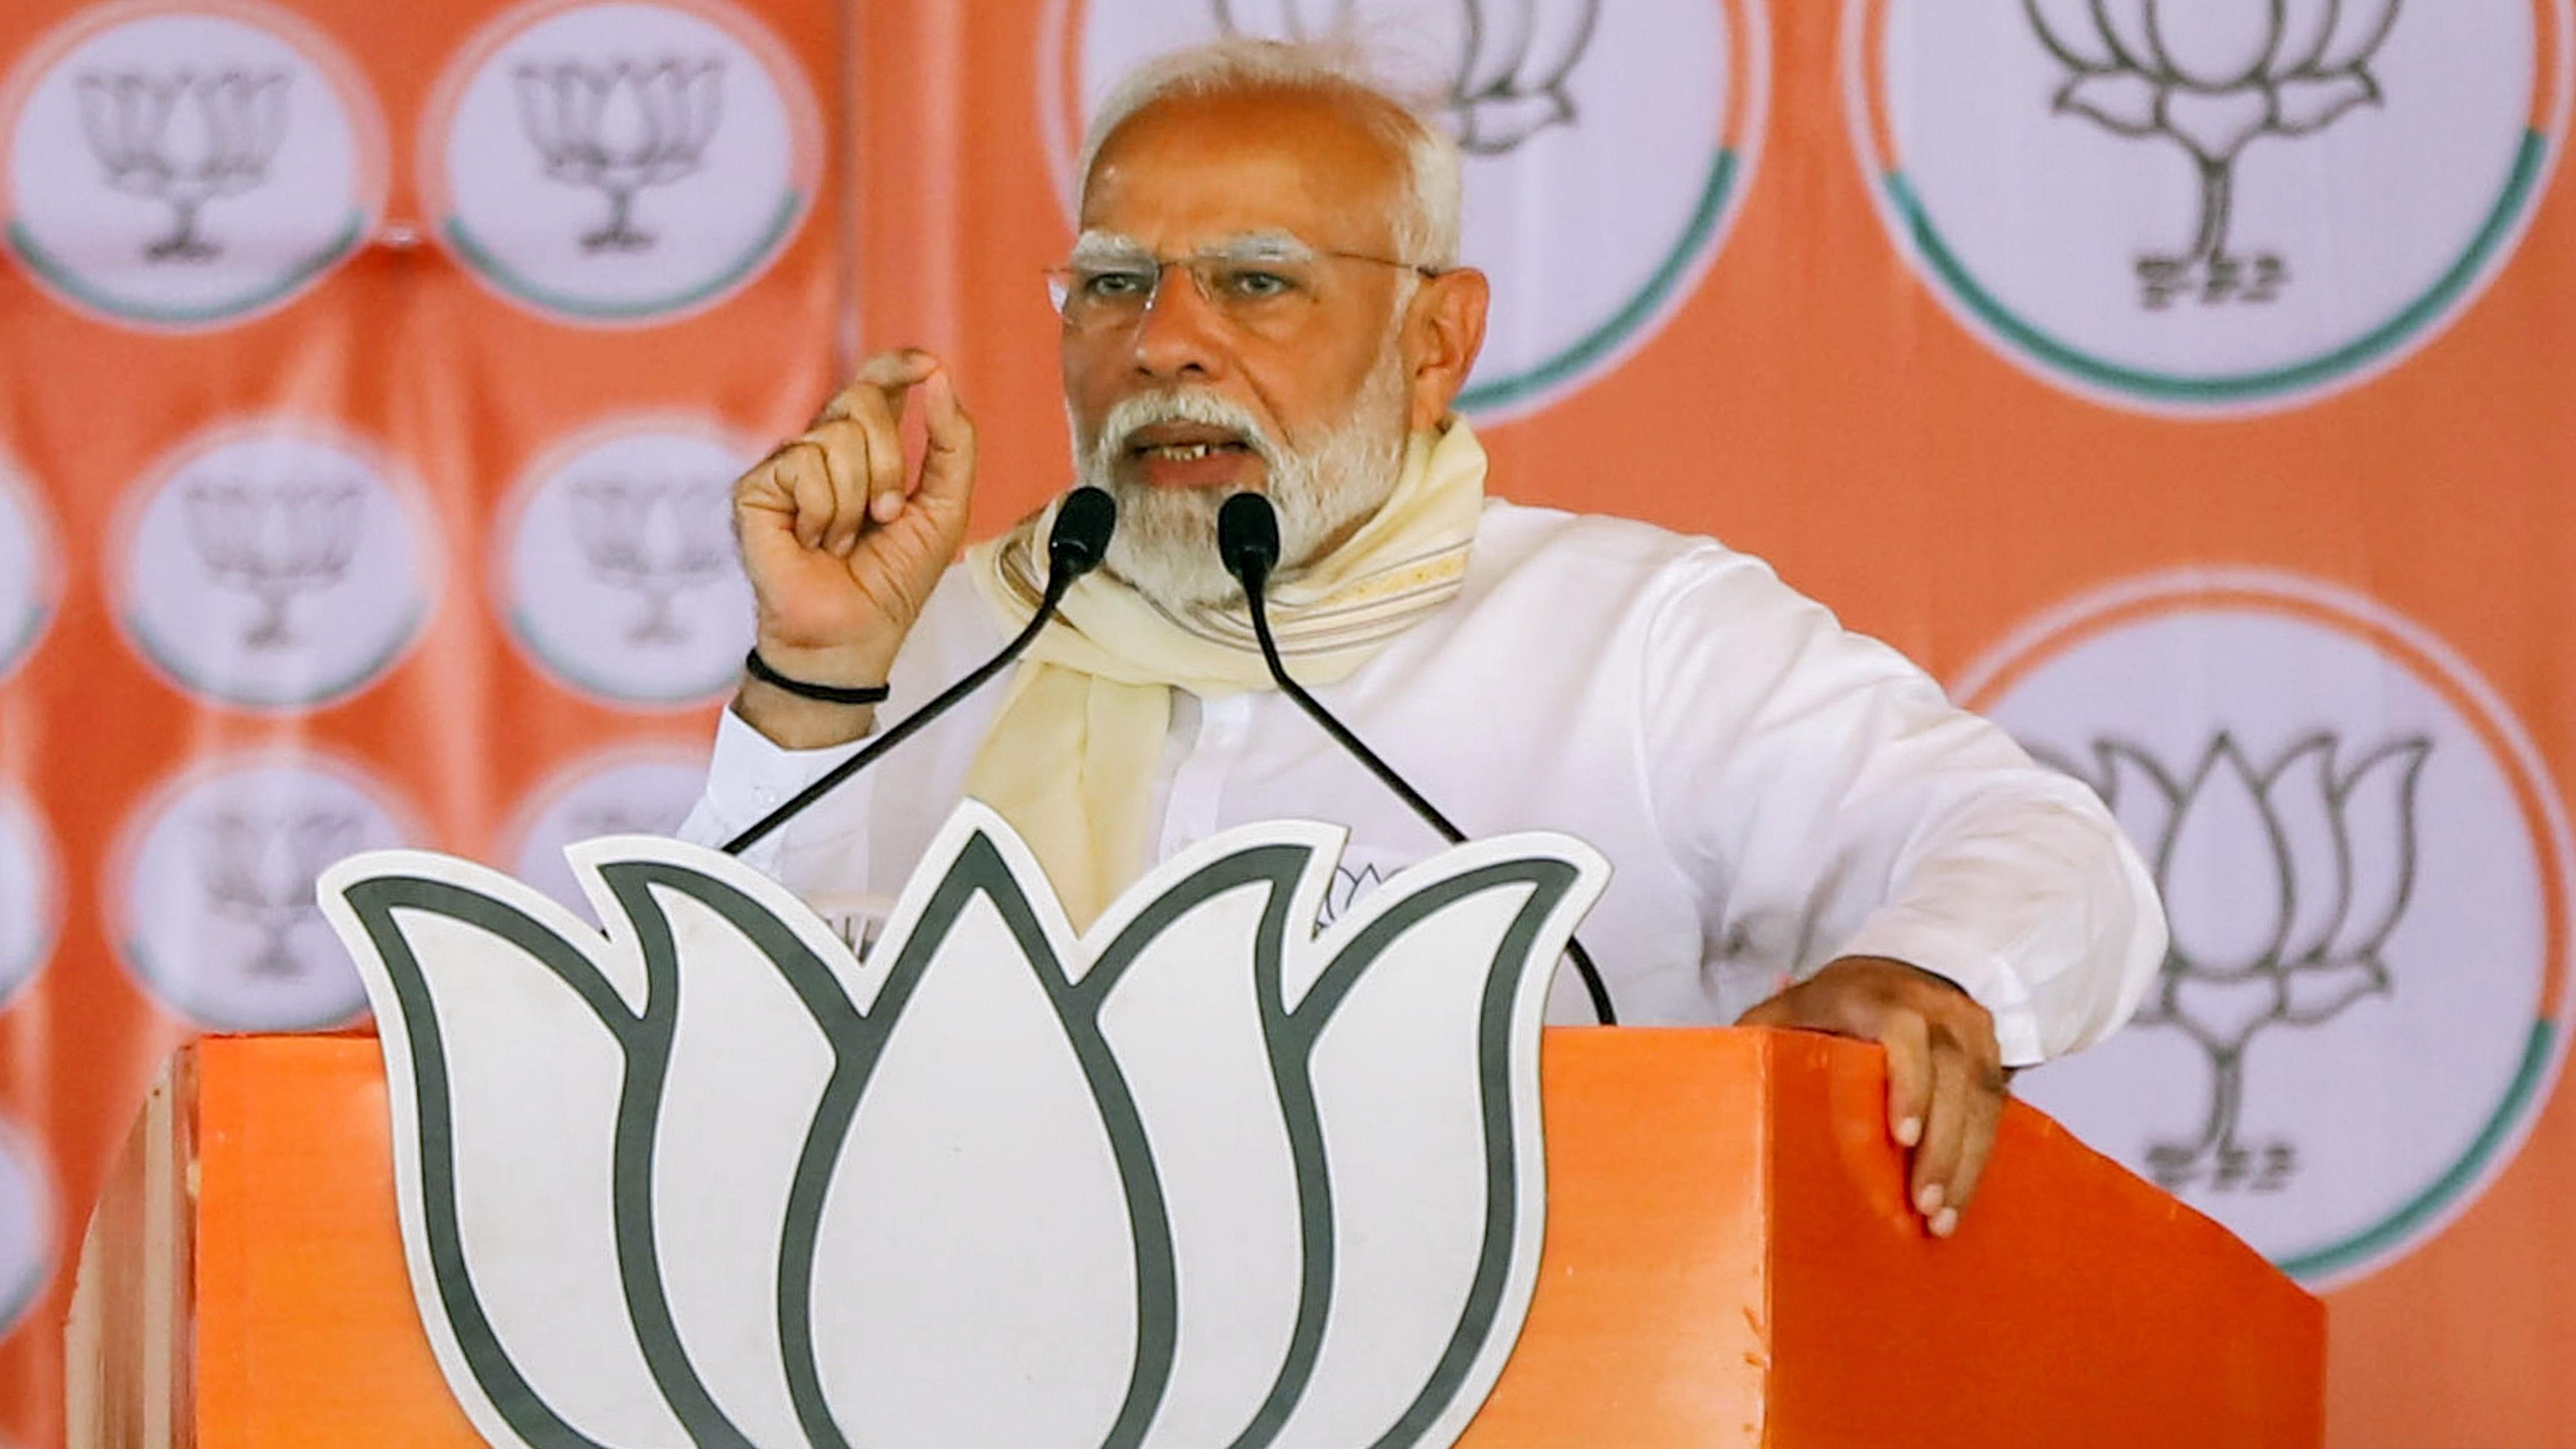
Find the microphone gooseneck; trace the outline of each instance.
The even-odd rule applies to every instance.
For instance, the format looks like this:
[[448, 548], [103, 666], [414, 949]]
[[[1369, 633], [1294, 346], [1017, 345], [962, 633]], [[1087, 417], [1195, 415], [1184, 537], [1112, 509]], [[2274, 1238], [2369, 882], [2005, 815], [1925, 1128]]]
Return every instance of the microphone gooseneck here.
[[1116, 502], [1105, 490], [1088, 486], [1073, 490], [1059, 506], [1047, 542], [1049, 569], [1041, 598], [1029, 622], [999, 652], [721, 847], [725, 854], [737, 856], [956, 705], [1023, 654], [1055, 614], [1073, 583], [1101, 563], [1116, 522]]
[[[1266, 615], [1265, 585], [1282, 549], [1273, 505], [1260, 494], [1245, 492], [1230, 496], [1219, 509], [1217, 524], [1219, 555], [1228, 572], [1243, 586], [1250, 619], [1267, 670], [1278, 687], [1333, 740], [1351, 754], [1450, 844], [1464, 844], [1466, 835], [1288, 674]], [[1616, 1015], [1607, 988], [1587, 950], [1569, 933], [1566, 949], [1601, 1025], [1616, 1025]]]

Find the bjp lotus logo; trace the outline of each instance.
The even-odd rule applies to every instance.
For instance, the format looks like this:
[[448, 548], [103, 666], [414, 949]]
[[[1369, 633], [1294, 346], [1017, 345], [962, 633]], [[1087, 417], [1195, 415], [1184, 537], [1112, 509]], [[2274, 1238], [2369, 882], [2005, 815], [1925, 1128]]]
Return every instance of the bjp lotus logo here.
[[2576, 100], [2576, 4], [2550, 0], [1843, 0], [1848, 131], [1892, 243], [1957, 320], [2015, 365], [2094, 400], [2163, 414], [2220, 415], [2299, 406], [2388, 371], [2442, 332], [2510, 262], [2546, 188]]
[[722, 60], [666, 58], [647, 64], [620, 60], [598, 65], [571, 60], [520, 64], [514, 70], [523, 129], [541, 157], [546, 178], [600, 192], [608, 204], [607, 221], [579, 238], [583, 250], [642, 250], [655, 245], [656, 237], [633, 224], [632, 209], [638, 191], [675, 184], [696, 172], [721, 113]]
[[1308, 929], [1334, 876], [1338, 831], [1286, 822], [1234, 832], [1168, 861], [1077, 939], [1023, 844], [972, 803], [945, 828], [864, 960], [776, 883], [713, 851], [641, 836], [587, 842], [567, 852], [606, 936], [529, 887], [456, 859], [402, 851], [354, 857], [324, 875], [323, 906], [358, 963], [383, 1030], [404, 1230], [417, 1300], [452, 1389], [491, 1442], [824, 1445], [1450, 1444], [1511, 1352], [1533, 1288], [1543, 1208], [1535, 1055], [1550, 965], [1607, 875], [1597, 855], [1562, 837], [1520, 836], [1462, 846], [1397, 877], [1317, 938]]
[[2278, 0], [2269, 4], [2218, 6], [2157, 0], [2023, 2], [2041, 42], [2072, 74], [2054, 97], [2058, 111], [2084, 116], [2124, 137], [2165, 137], [2185, 147], [2195, 163], [2201, 196], [2192, 243], [2183, 252], [2140, 257], [2137, 268], [2148, 307], [2162, 307], [2195, 284], [2205, 302], [2271, 300], [2287, 277], [2279, 255], [2238, 256], [2227, 247], [2237, 160], [2248, 144], [2265, 135], [2297, 137], [2321, 131], [2354, 107], [2379, 100], [2382, 91], [2368, 68], [2398, 17], [2400, 0]]
[[2383, 947], [2403, 917], [2416, 871], [2415, 794], [2432, 743], [2422, 737], [2393, 740], [2347, 761], [2337, 736], [2318, 733], [2260, 765], [2222, 731], [2187, 773], [2177, 774], [2136, 746], [2113, 740], [2096, 744], [2109, 798], [2153, 865], [2168, 911], [2172, 939], [2160, 978], [2132, 1022], [2182, 1031], [2206, 1055], [2212, 1079], [2206, 1120], [2190, 1139], [2153, 1142], [2145, 1155], [2155, 1179], [2169, 1188], [2202, 1181], [2215, 1189], [2278, 1190], [2297, 1171], [2297, 1151], [2290, 1141], [2247, 1142], [2241, 1135], [2247, 1052], [2267, 1032], [2323, 1026], [2359, 999], [2393, 990]]

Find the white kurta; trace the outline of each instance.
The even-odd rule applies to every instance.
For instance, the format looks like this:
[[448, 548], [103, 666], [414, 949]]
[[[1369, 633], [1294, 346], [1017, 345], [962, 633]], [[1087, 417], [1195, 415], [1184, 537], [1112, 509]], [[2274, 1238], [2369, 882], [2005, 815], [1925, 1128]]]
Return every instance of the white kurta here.
[[[1752, 557], [1640, 523], [1489, 502], [1462, 594], [1318, 698], [1471, 835], [1544, 827], [1586, 839], [1613, 863], [1609, 892], [1579, 929], [1626, 1024], [1722, 1024], [1787, 982], [1847, 953], [1900, 958], [1956, 981], [1993, 1013], [2006, 1062], [2027, 1065], [2096, 1041], [2125, 1019], [2156, 973], [2166, 937], [2150, 876], [2087, 787], [2036, 766], [2003, 731], [1948, 704], [1935, 682], [1886, 645], [1849, 632]], [[1275, 690], [1198, 699], [1178, 693], [1150, 819], [1157, 860], [1230, 826], [1279, 817], [1318, 818], [1351, 831], [1332, 907], [1442, 845], [1436, 834]], [[998, 681], [752, 849], [744, 857], [804, 896], [859, 915], [890, 901], [952, 807], [1003, 691]], [[782, 751], [726, 711], [705, 795], [681, 833], [702, 843], [728, 840], [853, 750]], [[998, 649], [1006, 637], [962, 569], [950, 570], [900, 654], [880, 722], [899, 718]], [[1591, 1019], [1569, 970], [1556, 981], [1551, 1020]]]

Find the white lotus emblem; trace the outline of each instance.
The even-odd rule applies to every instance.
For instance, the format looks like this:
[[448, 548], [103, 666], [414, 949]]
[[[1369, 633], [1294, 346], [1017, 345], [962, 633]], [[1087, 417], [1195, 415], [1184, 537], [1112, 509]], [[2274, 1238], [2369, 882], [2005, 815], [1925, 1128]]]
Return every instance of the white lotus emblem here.
[[864, 961], [782, 888], [726, 856], [644, 836], [587, 842], [568, 852], [607, 935], [509, 878], [445, 856], [390, 851], [343, 861], [321, 883], [326, 912], [356, 958], [384, 1034], [403, 1222], [417, 1302], [450, 1384], [485, 1437], [500, 1446], [1267, 1446], [1448, 1445], [1464, 1429], [1511, 1351], [1534, 1283], [1543, 1209], [1535, 1056], [1550, 964], [1607, 877], [1596, 854], [1559, 836], [1478, 841], [1406, 871], [1310, 939], [1341, 841], [1329, 827], [1281, 822], [1224, 835], [1159, 868], [1077, 939], [1025, 848], [993, 814], [970, 804], [945, 828]]

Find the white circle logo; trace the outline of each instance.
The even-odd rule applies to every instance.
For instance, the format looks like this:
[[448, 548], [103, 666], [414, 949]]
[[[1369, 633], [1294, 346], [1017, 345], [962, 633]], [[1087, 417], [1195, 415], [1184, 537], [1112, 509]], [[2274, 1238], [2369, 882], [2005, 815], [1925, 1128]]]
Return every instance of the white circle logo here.
[[55, 944], [60, 914], [59, 878], [42, 820], [25, 800], [12, 791], [0, 790], [0, 1010], [9, 1005], [45, 964]]
[[574, 689], [618, 703], [662, 706], [698, 703], [733, 683], [754, 635], [753, 600], [731, 533], [731, 486], [760, 453], [708, 421], [668, 417], [637, 417], [605, 423], [558, 446], [523, 477], [501, 523], [496, 581], [506, 591], [499, 601], [511, 633], [544, 669]]
[[198, 694], [242, 707], [294, 709], [328, 703], [355, 693], [382, 677], [415, 639], [432, 611], [439, 573], [432, 526], [419, 489], [363, 444], [285, 419], [222, 428], [185, 444], [151, 472], [128, 501], [116, 591], [118, 620], [139, 651], [175, 682]]
[[317, 907], [315, 891], [318, 873], [350, 853], [415, 844], [420, 835], [386, 789], [345, 763], [307, 753], [279, 751], [209, 760], [164, 789], [130, 822], [119, 845], [109, 926], [130, 971], [156, 1001], [207, 1029], [245, 1031], [300, 1030], [338, 1025], [364, 1010], [364, 988]]
[[289, 14], [240, 0], [149, 1], [97, 7], [40, 43], [0, 95], [7, 247], [52, 293], [84, 311], [114, 321], [165, 330], [223, 325], [271, 310], [305, 291], [365, 241], [382, 209], [386, 179], [382, 123], [352, 64], [318, 32]]
[[2569, 106], [2569, 0], [1929, 0], [1847, 0], [1845, 44], [1851, 127], [1884, 221], [1935, 292], [1965, 323], [2027, 369], [2091, 398], [2166, 413], [2238, 412], [2294, 406], [2378, 375], [2439, 333], [2509, 258], [2550, 172]]
[[1089, 111], [1124, 72], [1157, 53], [1230, 34], [1308, 40], [1342, 24], [1395, 43], [1467, 154], [1464, 260], [1496, 278], [1486, 346], [1459, 406], [1487, 416], [1528, 412], [1604, 373], [1645, 341], [1690, 293], [1716, 252], [1751, 182], [1763, 127], [1769, 59], [1763, 5], [1745, 0], [1506, 0], [1498, 5], [1416, 0], [1306, 7], [1227, 0], [1144, 0], [1114, 5], [1056, 0], [1039, 74], [1061, 194], [1073, 195], [1072, 171]]
[[2268, 572], [2191, 572], [2115, 586], [2033, 624], [1962, 681], [1958, 696], [2103, 795], [2157, 877], [2172, 928], [2169, 953], [2133, 1024], [2101, 1046], [2030, 1074], [2026, 1094], [2093, 1143], [2207, 1212], [2312, 1287], [2361, 1275], [2395, 1259], [2463, 1209], [2513, 1155], [2555, 1075], [2566, 1041], [2570, 840], [2559, 796], [2529, 740], [2492, 690], [2434, 637], [2367, 599]]
[[0, 455], [0, 680], [5, 680], [32, 651], [52, 615], [60, 586], [55, 539], [38, 499], [4, 457]]
[[438, 89], [423, 136], [422, 174], [437, 233], [479, 279], [506, 298], [559, 320], [598, 325], [659, 322], [712, 304], [754, 280], [786, 245], [812, 204], [821, 174], [821, 118], [796, 57], [747, 16], [710, 0], [681, 3], [570, 3], [544, 0], [497, 21], [465, 49]]
[[702, 796], [709, 764], [704, 752], [667, 747], [624, 747], [596, 754], [557, 774], [532, 792], [501, 853], [513, 875], [573, 909], [587, 914], [589, 904], [576, 885], [562, 851], [569, 844], [605, 836], [637, 834], [670, 835], [678, 829]]
[[6, 1122], [0, 1122], [0, 1338], [21, 1324], [34, 1307], [52, 1276], [58, 1228], [55, 1195], [46, 1170], [45, 1159], [31, 1137]]

